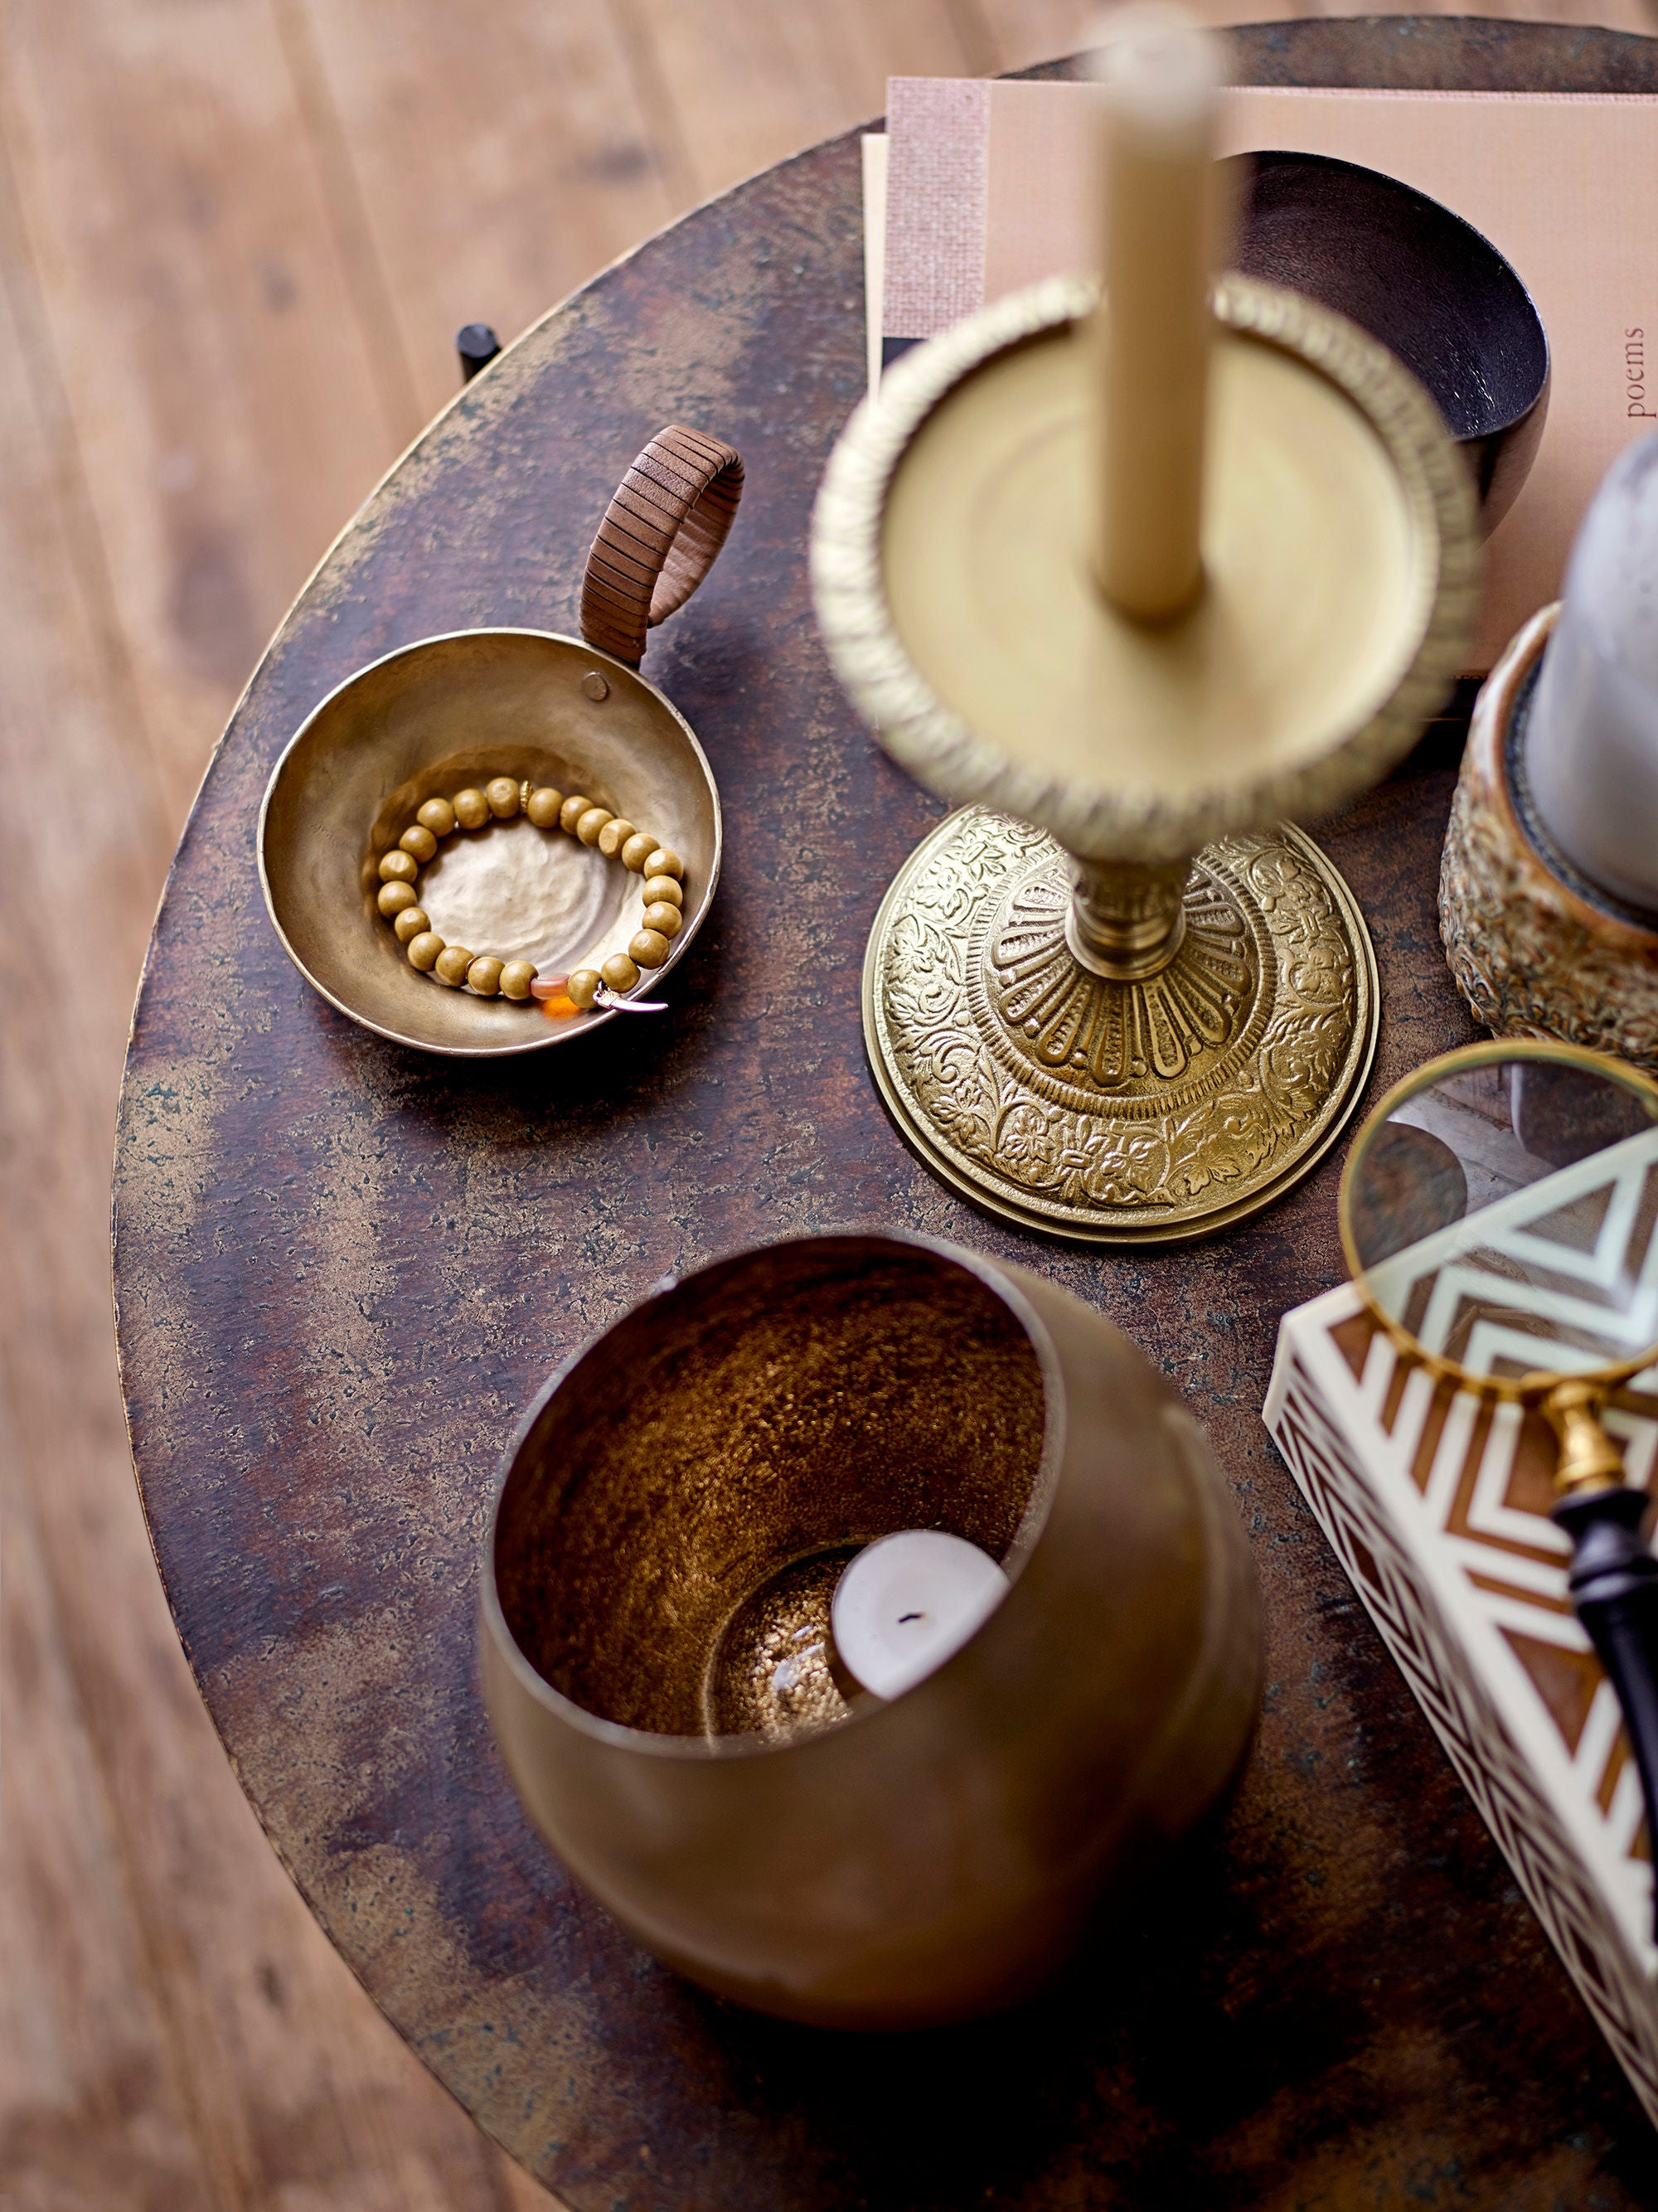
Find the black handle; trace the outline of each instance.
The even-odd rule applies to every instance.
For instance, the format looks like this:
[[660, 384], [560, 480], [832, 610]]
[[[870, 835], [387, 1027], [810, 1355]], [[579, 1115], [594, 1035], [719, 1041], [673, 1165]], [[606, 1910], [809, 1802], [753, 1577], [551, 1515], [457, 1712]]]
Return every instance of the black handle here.
[[465, 325], [458, 334], [456, 343], [464, 385], [468, 383], [502, 350], [495, 333], [490, 326], [476, 323]]
[[1571, 1538], [1573, 1553], [1569, 1586], [1575, 1610], [1615, 1689], [1634, 1754], [1642, 1787], [1649, 1844], [1655, 1863], [1655, 1941], [1658, 1941], [1658, 1563], [1643, 1540], [1641, 1527], [1651, 1502], [1646, 1492], [1620, 1486], [1568, 1498], [1554, 1508], [1552, 1517]]

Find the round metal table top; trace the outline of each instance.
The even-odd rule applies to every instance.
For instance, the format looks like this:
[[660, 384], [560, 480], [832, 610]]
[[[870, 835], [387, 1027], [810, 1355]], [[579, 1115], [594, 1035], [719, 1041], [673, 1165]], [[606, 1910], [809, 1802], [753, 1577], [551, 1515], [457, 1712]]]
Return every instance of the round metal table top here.
[[[456, 400], [377, 491], [292, 610], [228, 728], [179, 847], [149, 951], [121, 1102], [115, 1194], [118, 1334], [136, 1464], [172, 1611], [246, 1791], [323, 1925], [381, 2008], [477, 2120], [580, 2212], [1330, 2203], [1634, 2206], [1658, 2200], [1658, 2158], [1637, 2105], [1268, 1441], [1259, 1417], [1279, 1313], [1339, 1279], [1334, 1159], [1278, 1206], [1194, 1249], [1113, 1255], [1053, 1244], [979, 1215], [918, 1165], [884, 1116], [862, 1054], [859, 963], [884, 889], [939, 811], [886, 762], [838, 692], [814, 635], [804, 564], [807, 514], [825, 454], [865, 375], [859, 160], [853, 135], [782, 164], [684, 220], [556, 310]], [[502, 1453], [520, 1409], [556, 1362], [661, 1277], [753, 1240], [853, 1222], [919, 1228], [1040, 1267], [1121, 1322], [1207, 1421], [1251, 1532], [1267, 1609], [1269, 1689], [1254, 1759], [1225, 1815], [1044, 1999], [1013, 2018], [921, 2039], [837, 2039], [738, 2014], [659, 1969], [577, 1891], [528, 1827], [489, 1740], [474, 1662], [478, 1556]], [[749, 463], [749, 489], [732, 543], [701, 594], [655, 638], [645, 665], [706, 744], [726, 801], [726, 862], [717, 902], [657, 1021], [612, 1024], [586, 1049], [480, 1063], [422, 1058], [352, 1025], [306, 987], [268, 924], [254, 865], [254, 824], [270, 767], [312, 706], [353, 670], [410, 639], [487, 623], [571, 630], [584, 551], [622, 470], [652, 432], [679, 419], [732, 442]], [[1245, 81], [1560, 90], [1658, 90], [1658, 46], [1602, 32], [1463, 19], [1273, 23], [1238, 36]], [[1376, 933], [1384, 1010], [1378, 1084], [1470, 1034], [1437, 944], [1434, 886], [1453, 770], [1443, 739], [1321, 835]]]

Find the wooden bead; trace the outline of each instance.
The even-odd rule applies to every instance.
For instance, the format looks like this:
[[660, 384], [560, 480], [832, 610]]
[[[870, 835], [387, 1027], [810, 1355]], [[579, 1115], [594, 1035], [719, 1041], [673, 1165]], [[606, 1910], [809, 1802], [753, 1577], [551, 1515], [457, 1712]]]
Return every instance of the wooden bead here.
[[423, 803], [417, 811], [417, 822], [440, 839], [452, 833], [457, 826], [457, 817], [447, 799], [435, 797]]
[[580, 1009], [590, 1008], [595, 1000], [601, 980], [600, 972], [591, 969], [580, 969], [572, 972], [568, 980], [566, 989], [568, 997]]
[[613, 818], [607, 809], [596, 805], [589, 808], [577, 821], [576, 835], [580, 842], [590, 848], [595, 845], [603, 829]]
[[416, 903], [416, 894], [408, 882], [393, 881], [382, 884], [377, 895], [377, 903], [381, 915], [389, 919]]
[[434, 964], [433, 971], [440, 981], [446, 986], [458, 988], [465, 982], [468, 970], [474, 957], [466, 947], [451, 945], [445, 946]]
[[498, 819], [508, 819], [517, 815], [520, 807], [520, 787], [517, 780], [504, 775], [489, 780], [484, 787], [483, 794], [492, 816]]
[[528, 999], [537, 971], [533, 963], [520, 960], [504, 963], [499, 980], [500, 994], [516, 1001]]
[[456, 817], [461, 825], [470, 830], [480, 828], [491, 818], [489, 803], [481, 790], [469, 787], [455, 793], [452, 802]]
[[647, 878], [661, 875], [681, 879], [684, 872], [683, 865], [678, 855], [670, 848], [659, 848], [649, 855], [643, 871]]
[[683, 916], [678, 907], [665, 901], [652, 902], [645, 908], [641, 919], [644, 928], [658, 932], [665, 939], [671, 939], [678, 933], [683, 922]]
[[661, 966], [667, 957], [669, 947], [667, 937], [653, 928], [641, 928], [629, 940], [629, 951], [633, 959], [642, 968], [654, 969]]
[[497, 994], [504, 963], [495, 956], [481, 956], [471, 962], [466, 972], [465, 981], [468, 987], [478, 995], [488, 997]]
[[437, 852], [438, 839], [431, 830], [417, 823], [404, 831], [399, 840], [401, 848], [412, 856], [417, 863], [423, 865], [430, 861]]
[[640, 970], [635, 963], [625, 954], [617, 953], [609, 957], [602, 964], [600, 973], [603, 980], [611, 989], [621, 992], [631, 989], [640, 980]]
[[559, 826], [561, 811], [564, 803], [564, 795], [552, 787], [544, 787], [532, 791], [525, 810], [529, 819], [538, 828], [550, 830]]
[[407, 956], [410, 963], [416, 969], [425, 972], [432, 970], [445, 949], [445, 940], [436, 933], [428, 930], [414, 937], [406, 946]]
[[394, 918], [393, 927], [399, 944], [405, 946], [416, 936], [430, 929], [428, 919], [423, 909], [417, 905], [412, 905], [400, 910]]
[[641, 872], [649, 855], [656, 849], [654, 838], [647, 833], [637, 831], [624, 842], [621, 848], [620, 856], [625, 866], [633, 872]]
[[604, 824], [598, 836], [598, 848], [605, 858], [614, 857], [622, 845], [635, 834], [635, 826], [623, 817], [615, 817]]
[[383, 854], [378, 865], [378, 872], [382, 882], [388, 884], [394, 882], [412, 883], [419, 874], [419, 864], [410, 854], [399, 848], [395, 848]]
[[657, 875], [645, 881], [641, 895], [646, 905], [665, 902], [683, 909], [683, 888], [679, 882], [671, 876]]
[[573, 794], [565, 799], [561, 808], [559, 818], [561, 829], [574, 835], [580, 817], [592, 807], [594, 802], [584, 794]]

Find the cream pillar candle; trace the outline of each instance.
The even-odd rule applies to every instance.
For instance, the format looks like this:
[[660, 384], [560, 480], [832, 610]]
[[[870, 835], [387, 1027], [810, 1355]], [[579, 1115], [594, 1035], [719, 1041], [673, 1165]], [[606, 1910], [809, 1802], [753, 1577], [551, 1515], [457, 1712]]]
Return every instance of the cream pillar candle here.
[[1098, 58], [1103, 173], [1102, 313], [1096, 319], [1099, 466], [1097, 574], [1105, 595], [1122, 613], [1147, 623], [1166, 620], [1189, 607], [1202, 585], [1199, 535], [1212, 316], [1209, 301], [1218, 228], [1214, 155], [1221, 79], [1218, 41], [1173, 9], [1132, 9], [1115, 20]]

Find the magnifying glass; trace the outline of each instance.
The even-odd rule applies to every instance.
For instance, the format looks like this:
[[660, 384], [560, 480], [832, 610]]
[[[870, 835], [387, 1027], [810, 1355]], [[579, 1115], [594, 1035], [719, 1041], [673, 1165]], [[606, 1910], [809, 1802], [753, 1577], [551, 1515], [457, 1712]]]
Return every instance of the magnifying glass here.
[[1470, 1046], [1428, 1062], [1388, 1093], [1363, 1127], [1345, 1162], [1339, 1200], [1342, 1246], [1356, 1286], [1402, 1357], [1487, 1399], [1540, 1409], [1559, 1442], [1552, 1517], [1572, 1543], [1569, 1586], [1574, 1609], [1614, 1686], [1637, 1760], [1649, 1837], [1658, 1850], [1658, 1564], [1642, 1538], [1649, 1496], [1625, 1482], [1621, 1450], [1600, 1418], [1613, 1389], [1658, 1362], [1658, 1085], [1629, 1065], [1588, 1050], [1542, 1041], [1507, 1039]]

